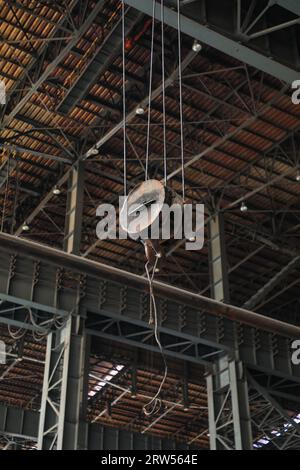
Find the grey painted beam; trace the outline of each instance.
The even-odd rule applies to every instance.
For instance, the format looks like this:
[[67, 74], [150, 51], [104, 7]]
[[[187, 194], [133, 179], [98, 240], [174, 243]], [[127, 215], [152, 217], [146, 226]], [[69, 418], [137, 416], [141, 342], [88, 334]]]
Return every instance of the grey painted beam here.
[[[132, 432], [125, 430], [112, 428], [96, 424], [88, 424], [88, 428], [87, 449], [92, 450], [156, 450], [160, 449], [169, 450], [187, 450], [194, 447], [183, 443], [177, 442], [171, 439], [162, 439], [155, 437]], [[12, 438], [17, 437], [30, 441], [36, 441], [38, 432], [39, 412], [6, 406], [0, 403], [0, 434], [5, 435]]]
[[295, 14], [300, 16], [300, 4], [299, 0], [275, 0], [274, 4], [275, 3], [284, 8], [290, 11]]
[[80, 254], [80, 249], [82, 230], [83, 204], [84, 200], [84, 176], [85, 172], [84, 167], [84, 162], [78, 162], [73, 168], [69, 177], [69, 183], [67, 199], [66, 218], [65, 224], [64, 245], [64, 250], [69, 253]]
[[251, 309], [255, 308], [265, 297], [268, 294], [283, 280], [300, 265], [300, 256], [296, 256], [298, 257], [294, 258], [276, 274], [260, 289], [243, 305], [244, 308]]
[[[148, 283], [146, 278], [111, 266], [66, 253], [56, 249], [3, 233], [0, 233], [0, 251], [15, 253], [28, 258], [38, 259], [45, 263], [67, 269], [71, 271], [105, 279], [122, 284], [135, 289], [148, 292]], [[290, 337], [300, 337], [300, 327], [288, 324], [235, 306], [223, 304], [223, 303], [174, 286], [155, 281], [153, 285], [158, 295], [175, 302], [181, 303], [194, 308], [202, 309], [213, 315], [220, 315], [231, 320], [240, 322], [263, 330]]]
[[[85, 67], [82, 72], [69, 89], [58, 106], [57, 111], [67, 114], [77, 106], [80, 101], [85, 97], [88, 91], [96, 81], [97, 77], [101, 76], [102, 74], [116, 58], [119, 54], [122, 43], [122, 18], [120, 17], [113, 26], [111, 30], [107, 31], [105, 37], [91, 59]], [[129, 35], [134, 26], [142, 20], [143, 14], [133, 9], [128, 8], [128, 9], [125, 13], [125, 38]]]
[[[181, 28], [182, 32], [226, 54], [252, 66], [285, 82], [290, 84], [299, 78], [299, 72], [290, 68], [231, 39], [193, 20], [181, 15]], [[137, 9], [152, 17], [152, 3], [147, 0], [124, 0], [127, 4]], [[177, 30], [177, 12], [165, 6], [164, 11], [164, 22]], [[161, 21], [161, 15], [160, 8], [156, 8], [155, 17]]]
[[[148, 323], [148, 291], [147, 280], [134, 274], [41, 245], [0, 233], [0, 292], [36, 303], [72, 312], [80, 297], [80, 315], [87, 318], [88, 328], [96, 335], [108, 334], [111, 341], [119, 342], [128, 341], [137, 349], [149, 349], [153, 332]], [[240, 358], [253, 369], [259, 370], [274, 375], [300, 381], [300, 367], [291, 363], [291, 337], [300, 338], [300, 328], [232, 306], [156, 281], [154, 287], [158, 300], [157, 304], [161, 338], [168, 354], [180, 353], [181, 359], [191, 362], [214, 359], [221, 351], [236, 354], [238, 349]], [[15, 311], [9, 320], [23, 320]], [[144, 338], [144, 342], [140, 337], [132, 336], [133, 330]], [[0, 322], [6, 319], [1, 314]], [[114, 328], [118, 323], [122, 328]]]
[[229, 290], [226, 254], [224, 223], [224, 214], [218, 213], [216, 216], [211, 218], [209, 222], [209, 253], [210, 273], [212, 297], [219, 301], [229, 303]]

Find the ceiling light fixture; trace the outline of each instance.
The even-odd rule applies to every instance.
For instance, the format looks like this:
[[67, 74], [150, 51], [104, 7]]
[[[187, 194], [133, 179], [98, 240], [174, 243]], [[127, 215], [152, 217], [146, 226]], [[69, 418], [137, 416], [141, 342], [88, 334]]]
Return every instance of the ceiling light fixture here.
[[202, 45], [203, 44], [199, 43], [199, 41], [195, 39], [192, 46], [192, 49], [195, 53], [199, 53], [202, 49]]
[[243, 212], [247, 212], [248, 208], [245, 202], [243, 201], [240, 207], [240, 211]]
[[139, 105], [136, 109], [136, 114], [138, 115], [142, 115], [146, 112], [145, 111], [144, 107], [140, 106]]
[[30, 228], [27, 222], [25, 221], [22, 226], [22, 231], [29, 231]]
[[61, 191], [59, 187], [57, 186], [56, 185], [53, 189], [53, 194], [56, 195], [60, 195], [61, 193]]
[[92, 156], [97, 156], [99, 153], [98, 149], [96, 147], [92, 147], [92, 148], [88, 150], [86, 154], [86, 158], [88, 158]]

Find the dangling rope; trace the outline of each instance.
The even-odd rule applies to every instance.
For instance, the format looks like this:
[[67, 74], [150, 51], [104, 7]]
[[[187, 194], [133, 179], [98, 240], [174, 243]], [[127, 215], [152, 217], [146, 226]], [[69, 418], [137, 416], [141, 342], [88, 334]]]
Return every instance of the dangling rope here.
[[11, 230], [11, 234], [15, 233], [14, 232], [16, 221], [17, 203], [18, 203], [19, 191], [20, 187], [19, 182], [20, 164], [20, 160], [18, 159], [17, 158], [16, 169], [16, 178], [15, 191], [14, 198], [13, 209], [12, 213], [13, 213], [12, 217]]
[[[159, 257], [159, 253], [155, 252], [156, 258], [150, 275], [149, 268], [149, 259], [144, 266], [149, 284], [150, 300], [149, 324], [154, 326], [154, 336], [162, 357], [164, 364], [164, 373], [160, 385], [155, 395], [143, 408], [145, 415], [149, 416], [157, 413], [161, 408], [162, 402], [160, 395], [167, 378], [168, 372], [168, 367], [163, 348], [160, 341], [158, 329], [158, 319], [156, 301], [153, 288], [153, 281], [155, 274]], [[167, 184], [167, 156], [166, 133], [166, 105], [165, 82], [165, 55], [164, 32], [164, 0], [161, 0], [161, 42], [162, 64], [162, 100], [163, 122], [163, 150], [164, 172], [164, 183]], [[151, 117], [151, 106], [152, 90], [153, 68], [154, 46], [155, 20], [155, 11], [156, 1], [153, 0], [152, 23], [151, 50], [150, 62], [149, 91], [148, 117], [147, 130], [146, 166], [145, 176], [145, 180], [148, 180], [149, 158], [150, 137]]]
[[182, 193], [183, 201], [185, 201], [185, 179], [184, 156], [184, 140], [183, 117], [183, 107], [182, 84], [182, 68], [181, 61], [182, 57], [181, 50], [181, 28], [180, 5], [180, 0], [177, 0], [177, 16], [178, 38], [178, 58], [179, 62], [178, 66], [179, 84], [180, 118], [180, 124], [181, 146], [181, 154], [182, 176]]
[[154, 46], [155, 21], [155, 14], [156, 0], [152, 0], [152, 25], [151, 42], [150, 65], [149, 86], [148, 109], [148, 115], [147, 132], [146, 155], [145, 180], [148, 180], [149, 154], [150, 142], [151, 113], [151, 108], [152, 90], [153, 68]]
[[5, 218], [6, 214], [6, 209], [8, 198], [9, 186], [10, 160], [10, 152], [8, 149], [8, 154], [6, 162], [7, 166], [6, 177], [6, 182], [4, 195], [4, 199], [2, 212], [1, 231], [2, 233], [4, 229]]
[[123, 78], [123, 134], [123, 157], [124, 173], [123, 177], [124, 181], [124, 198], [127, 194], [127, 154], [126, 131], [126, 73], [125, 50], [125, 5], [124, 0], [122, 0], [122, 60], [123, 74], [122, 72]]
[[164, 184], [167, 185], [167, 155], [166, 132], [166, 104], [165, 81], [165, 56], [164, 33], [164, 0], [161, 0], [161, 46], [162, 52], [161, 50], [162, 56], [162, 84], [163, 118], [163, 148], [164, 170]]
[[161, 382], [157, 392], [154, 396], [143, 408], [145, 415], [149, 416], [157, 413], [160, 409], [163, 401], [159, 397], [162, 389], [167, 377], [168, 372], [168, 368], [166, 360], [162, 346], [159, 338], [158, 327], [158, 321], [156, 301], [153, 289], [153, 281], [159, 257], [157, 255], [153, 268], [151, 275], [149, 269], [149, 261], [147, 261], [145, 265], [145, 269], [147, 276], [149, 284], [150, 296], [150, 314], [149, 323], [154, 325], [154, 333], [155, 339], [159, 348], [164, 364], [164, 374]]

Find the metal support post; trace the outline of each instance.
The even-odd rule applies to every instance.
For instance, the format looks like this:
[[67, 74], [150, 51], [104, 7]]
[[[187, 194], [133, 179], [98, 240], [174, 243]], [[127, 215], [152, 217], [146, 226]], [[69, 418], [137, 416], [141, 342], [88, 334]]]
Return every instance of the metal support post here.
[[211, 287], [211, 296], [218, 301], [223, 301], [227, 303], [229, 300], [229, 292], [227, 268], [226, 257], [225, 242], [224, 225], [223, 214], [216, 214], [214, 218], [210, 221], [209, 228], [210, 243], [209, 244], [210, 265]]
[[[223, 449], [248, 450], [252, 449], [252, 439], [251, 422], [249, 405], [247, 380], [245, 377], [243, 365], [240, 361], [223, 356], [215, 364], [215, 370], [207, 375], [207, 385], [208, 403], [209, 423], [210, 445], [212, 450]], [[229, 288], [227, 268], [223, 214], [218, 214], [211, 220], [209, 228], [210, 238], [210, 268], [212, 292], [212, 296], [217, 300], [225, 302], [229, 302]]]
[[70, 351], [71, 325], [71, 318], [69, 318], [64, 328], [48, 335], [47, 342], [46, 356], [42, 397], [41, 404], [38, 439], [38, 449], [59, 450], [63, 449], [63, 437], [65, 414], [67, 391], [67, 379]]
[[[78, 288], [76, 303], [64, 327], [51, 333], [48, 338], [47, 345], [46, 361], [39, 428], [38, 449], [78, 449], [79, 435], [82, 440], [85, 432], [80, 430], [80, 418], [84, 416], [83, 404], [85, 401], [82, 397], [87, 394], [87, 388], [84, 384], [84, 377], [87, 382], [87, 377], [84, 371], [88, 363], [87, 338], [84, 326], [84, 319], [80, 314], [80, 303], [85, 294], [84, 289], [85, 284], [83, 277]], [[64, 246], [65, 252], [80, 255], [80, 248], [84, 192], [84, 170], [83, 163], [79, 163], [72, 171], [70, 178], [67, 206]]]
[[67, 253], [80, 254], [80, 246], [82, 230], [83, 200], [84, 201], [84, 162], [79, 162], [72, 170], [69, 179], [66, 217], [64, 243], [64, 249]]
[[210, 446], [211, 450], [252, 450], [252, 436], [250, 411], [248, 397], [248, 387], [242, 363], [224, 357], [218, 364], [214, 373], [210, 373], [207, 377], [208, 407], [209, 415], [209, 424]]

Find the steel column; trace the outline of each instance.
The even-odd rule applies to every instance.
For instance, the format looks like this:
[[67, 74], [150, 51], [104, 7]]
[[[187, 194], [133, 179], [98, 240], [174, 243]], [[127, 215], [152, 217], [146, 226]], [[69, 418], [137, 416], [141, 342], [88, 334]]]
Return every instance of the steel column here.
[[64, 249], [67, 253], [80, 254], [80, 248], [82, 228], [83, 201], [84, 199], [84, 162], [78, 162], [71, 171], [69, 182], [66, 219], [64, 243]]
[[209, 423], [210, 445], [211, 450], [252, 450], [252, 440], [251, 421], [248, 397], [248, 389], [247, 382], [245, 377], [242, 363], [225, 357], [216, 364], [216, 369], [214, 373], [210, 373], [207, 377]]
[[63, 437], [67, 388], [67, 376], [69, 361], [71, 330], [71, 320], [70, 317], [65, 326], [62, 330], [55, 332], [49, 334], [47, 339], [46, 360], [44, 374], [43, 390], [42, 394], [40, 416], [38, 436], [38, 449], [59, 450], [63, 449]]
[[[84, 321], [80, 315], [81, 286], [79, 286], [78, 298], [66, 324], [63, 328], [52, 333], [48, 336], [47, 345], [46, 361], [40, 419], [38, 449], [77, 449], [79, 437], [79, 422], [83, 400], [83, 384], [84, 368], [86, 361], [86, 334], [84, 330]], [[68, 194], [64, 248], [67, 253], [79, 254], [81, 237], [84, 190], [84, 165], [81, 161], [71, 170]]]
[[210, 244], [209, 242], [211, 286], [211, 295], [215, 300], [229, 302], [229, 290], [226, 257], [225, 237], [224, 226], [224, 215], [220, 213], [210, 220], [209, 226]]
[[[212, 450], [223, 449], [248, 450], [252, 449], [252, 442], [251, 423], [249, 406], [247, 381], [244, 376], [243, 368], [243, 364], [233, 359], [229, 359], [228, 356], [223, 356], [215, 362], [214, 371], [209, 373], [207, 377], [208, 406], [209, 420], [210, 446]], [[226, 256], [225, 236], [224, 227], [224, 215], [219, 213], [209, 222], [210, 242], [210, 268], [212, 292], [212, 297], [221, 302], [229, 302], [229, 289]]]

